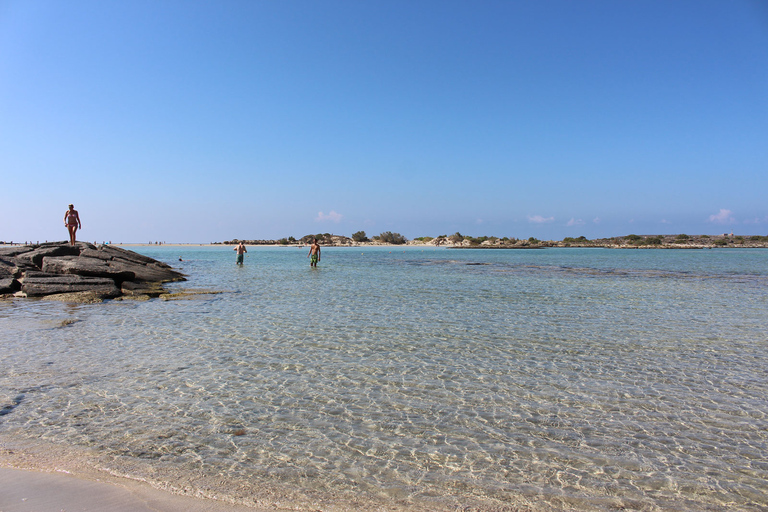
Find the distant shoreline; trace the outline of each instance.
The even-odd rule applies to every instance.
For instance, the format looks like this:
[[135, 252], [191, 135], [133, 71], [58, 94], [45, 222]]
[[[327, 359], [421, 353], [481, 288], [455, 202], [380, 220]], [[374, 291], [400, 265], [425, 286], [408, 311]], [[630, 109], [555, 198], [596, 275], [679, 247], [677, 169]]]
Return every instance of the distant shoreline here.
[[[577, 238], [567, 237], [560, 241], [544, 241], [531, 237], [527, 239], [503, 238], [485, 236], [479, 237], [463, 236], [457, 233], [450, 236], [443, 235], [438, 237], [421, 237], [399, 243], [388, 243], [377, 240], [358, 241], [346, 236], [326, 234], [319, 239], [320, 245], [335, 247], [373, 247], [377, 246], [392, 247], [412, 246], [423, 247], [499, 249], [535, 249], [559, 247], [592, 248], [648, 249], [697, 249], [720, 248], [768, 248], [768, 236], [723, 234], [719, 235], [690, 235], [684, 234], [662, 235], [630, 235], [590, 240], [583, 236]], [[266, 245], [291, 247], [308, 245], [310, 235], [299, 240], [285, 238], [278, 240], [234, 240], [215, 243], [211, 245], [234, 245], [241, 242], [247, 245]]]
[[[531, 237], [527, 239], [463, 236], [458, 233], [450, 236], [422, 237], [398, 243], [389, 243], [376, 240], [357, 241], [347, 236], [326, 234], [318, 240], [321, 245], [327, 247], [425, 247], [463, 249], [535, 249], [563, 247], [584, 248], [645, 249], [700, 249], [723, 248], [768, 248], [768, 236], [758, 235], [700, 235], [690, 236], [685, 234], [669, 235], [630, 235], [589, 240], [585, 237], [573, 238], [567, 237], [560, 241], [547, 240], [543, 241]], [[234, 239], [228, 241], [203, 243], [173, 242], [138, 243], [102, 242], [102, 244], [123, 247], [211, 247], [236, 245], [241, 242], [248, 246], [264, 246], [294, 248], [306, 247], [312, 242], [305, 237], [301, 239], [257, 240]], [[1, 246], [39, 245], [40, 242], [13, 243], [0, 241]]]

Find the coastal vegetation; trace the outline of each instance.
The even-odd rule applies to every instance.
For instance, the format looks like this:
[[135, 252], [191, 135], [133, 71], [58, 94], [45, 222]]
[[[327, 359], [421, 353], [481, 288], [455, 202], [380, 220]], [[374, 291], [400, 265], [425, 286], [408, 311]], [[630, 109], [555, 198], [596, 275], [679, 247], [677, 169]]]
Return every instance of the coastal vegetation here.
[[373, 237], [374, 240], [379, 242], [385, 244], [401, 245], [406, 243], [407, 239], [402, 235], [398, 233], [394, 233], [387, 231]]
[[607, 238], [588, 239], [586, 236], [566, 237], [561, 240], [541, 240], [532, 236], [525, 238], [490, 236], [486, 235], [476, 236], [466, 235], [456, 232], [451, 235], [442, 234], [435, 237], [429, 236], [419, 236], [410, 240], [400, 233], [388, 231], [369, 237], [366, 232], [361, 230], [347, 236], [328, 233], [310, 234], [297, 239], [292, 236], [284, 237], [277, 240], [236, 239], [217, 243], [228, 245], [237, 244], [242, 242], [248, 245], [263, 245], [302, 246], [310, 244], [315, 237], [321, 245], [332, 246], [378, 245], [414, 245], [437, 246], [460, 248], [534, 248], [557, 247], [598, 247], [621, 248], [701, 248], [724, 247], [759, 247], [768, 248], [768, 236], [758, 235], [734, 235], [730, 234], [712, 235], [690, 235], [685, 233], [664, 235], [645, 235], [631, 234]]

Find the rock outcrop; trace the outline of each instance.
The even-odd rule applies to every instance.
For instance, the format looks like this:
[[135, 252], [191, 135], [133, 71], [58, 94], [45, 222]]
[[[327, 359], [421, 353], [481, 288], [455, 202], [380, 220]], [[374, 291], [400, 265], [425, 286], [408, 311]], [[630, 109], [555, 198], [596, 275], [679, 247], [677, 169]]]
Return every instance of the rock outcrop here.
[[111, 245], [95, 245], [79, 241], [74, 247], [64, 241], [37, 245], [5, 247], [0, 249], [0, 295], [11, 295], [19, 297], [38, 297], [65, 294], [85, 294], [89, 300], [115, 298], [124, 295], [157, 295], [162, 292], [161, 283], [186, 280], [184, 275], [166, 264], [145, 256]]

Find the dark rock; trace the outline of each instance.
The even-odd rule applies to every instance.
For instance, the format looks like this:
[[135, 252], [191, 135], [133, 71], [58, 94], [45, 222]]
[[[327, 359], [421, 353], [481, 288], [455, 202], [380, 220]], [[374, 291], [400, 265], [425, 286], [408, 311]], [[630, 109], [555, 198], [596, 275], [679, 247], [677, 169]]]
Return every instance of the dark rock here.
[[21, 291], [28, 296], [43, 296], [63, 293], [82, 292], [88, 291], [97, 293], [105, 297], [116, 297], [121, 294], [113, 279], [96, 277], [89, 277], [72, 274], [61, 275], [38, 272], [28, 272], [23, 279]]
[[17, 277], [18, 271], [17, 267], [11, 262], [4, 259], [0, 258], [0, 279], [12, 277]]
[[135, 263], [121, 259], [115, 259], [109, 262], [110, 269], [130, 271], [135, 273], [134, 281], [155, 282], [170, 282], [184, 280], [183, 274], [171, 269], [167, 264], [158, 264], [154, 263], [145, 265]]
[[136, 263], [145, 265], [154, 264], [166, 268], [172, 268], [166, 264], [149, 257], [138, 254], [134, 252], [110, 245], [101, 245], [97, 250], [104, 255], [108, 255], [115, 259], [119, 259], [133, 263]]
[[37, 271], [39, 268], [30, 263], [17, 260], [11, 260], [11, 261], [0, 259], [0, 278], [13, 277], [17, 279], [21, 277], [24, 271]]
[[12, 278], [4, 278], [0, 279], [0, 295], [7, 294], [12, 294], [20, 290], [21, 286], [19, 282], [15, 279], [11, 277]]
[[80, 241], [73, 246], [63, 241], [33, 246], [6, 248], [0, 255], [0, 282], [8, 292], [0, 292], [7, 294], [20, 290], [23, 295], [34, 297], [56, 295], [60, 300], [93, 301], [125, 295], [137, 296], [142, 295], [157, 296], [164, 292], [160, 283], [185, 280], [185, 276], [164, 263], [127, 250], [107, 245], [98, 246]]
[[118, 283], [134, 280], [136, 276], [134, 272], [126, 270], [119, 270], [111, 267], [107, 261], [93, 258], [68, 256], [60, 257], [47, 257], [43, 258], [42, 271], [47, 273], [66, 274], [75, 274], [83, 276], [96, 277], [103, 277], [112, 279]]
[[33, 265], [41, 269], [43, 258], [57, 256], [79, 256], [80, 250], [77, 246], [63, 245], [59, 245], [51, 246], [47, 244], [45, 246], [41, 246], [31, 251], [19, 255], [15, 257], [16, 261]]
[[112, 260], [114, 257], [113, 255], [107, 252], [96, 249], [87, 248], [80, 252], [81, 257], [100, 259], [106, 261]]
[[0, 247], [0, 257], [7, 258], [12, 258], [24, 253], [34, 251], [34, 246], [13, 246], [9, 247]]

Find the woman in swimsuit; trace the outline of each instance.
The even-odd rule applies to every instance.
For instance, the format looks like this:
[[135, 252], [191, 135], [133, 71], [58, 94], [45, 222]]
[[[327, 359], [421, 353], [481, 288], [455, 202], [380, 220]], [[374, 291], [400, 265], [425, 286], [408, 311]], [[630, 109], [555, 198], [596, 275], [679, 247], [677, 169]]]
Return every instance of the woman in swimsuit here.
[[73, 204], [70, 204], [68, 209], [65, 213], [64, 219], [65, 225], [68, 229], [70, 237], [70, 244], [74, 246], [76, 239], [76, 232], [78, 228], [81, 228], [81, 224], [78, 212], [74, 208]]

